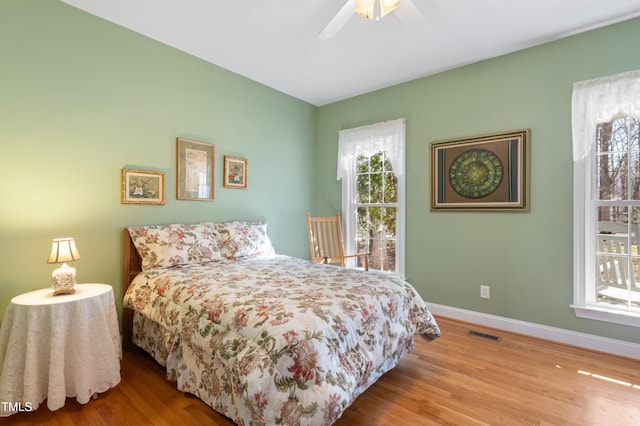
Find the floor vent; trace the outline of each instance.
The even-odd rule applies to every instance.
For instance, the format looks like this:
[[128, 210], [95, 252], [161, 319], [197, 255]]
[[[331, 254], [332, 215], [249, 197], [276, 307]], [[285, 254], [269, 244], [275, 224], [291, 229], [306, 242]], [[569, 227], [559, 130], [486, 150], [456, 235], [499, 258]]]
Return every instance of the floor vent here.
[[501, 337], [496, 336], [489, 334], [473, 330], [466, 331], [468, 335], [475, 336], [479, 337], [498, 342], [501, 341]]

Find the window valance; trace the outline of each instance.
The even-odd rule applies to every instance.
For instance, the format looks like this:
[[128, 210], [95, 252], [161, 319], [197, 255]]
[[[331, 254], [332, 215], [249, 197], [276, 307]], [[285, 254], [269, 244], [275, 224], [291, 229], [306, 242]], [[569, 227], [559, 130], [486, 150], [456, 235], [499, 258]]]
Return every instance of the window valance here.
[[340, 180], [344, 177], [350, 174], [357, 155], [365, 155], [370, 156], [383, 150], [385, 151], [396, 173], [400, 175], [404, 171], [406, 119], [403, 118], [380, 123], [339, 131], [339, 137], [338, 164], [337, 169], [337, 179]]
[[573, 83], [572, 105], [573, 161], [584, 159], [596, 141], [596, 128], [598, 123], [608, 122], [617, 115], [631, 115], [640, 118], [640, 70], [636, 70], [606, 77]]

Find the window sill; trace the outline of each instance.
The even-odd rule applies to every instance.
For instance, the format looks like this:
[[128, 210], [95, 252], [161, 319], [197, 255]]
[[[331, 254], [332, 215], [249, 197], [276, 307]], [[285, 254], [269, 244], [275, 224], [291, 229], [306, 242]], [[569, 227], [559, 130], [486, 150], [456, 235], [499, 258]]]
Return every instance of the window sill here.
[[619, 309], [611, 308], [601, 304], [599, 305], [571, 305], [577, 317], [601, 321], [636, 327], [640, 327], [640, 312], [628, 311], [624, 311]]

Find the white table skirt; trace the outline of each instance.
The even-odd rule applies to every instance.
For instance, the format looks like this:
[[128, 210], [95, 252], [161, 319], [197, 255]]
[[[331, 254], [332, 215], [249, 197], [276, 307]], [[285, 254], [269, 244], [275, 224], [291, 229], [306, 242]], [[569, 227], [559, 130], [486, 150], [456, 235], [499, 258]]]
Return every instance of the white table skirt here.
[[104, 392], [120, 382], [121, 343], [112, 287], [104, 284], [77, 284], [75, 294], [54, 297], [51, 289], [43, 289], [14, 297], [7, 309], [0, 330], [0, 402], [0, 416], [5, 417], [15, 413], [16, 407], [20, 407], [19, 411], [34, 410], [47, 398], [47, 408], [53, 411], [64, 406], [66, 397], [75, 397], [80, 404], [88, 403], [93, 394]]

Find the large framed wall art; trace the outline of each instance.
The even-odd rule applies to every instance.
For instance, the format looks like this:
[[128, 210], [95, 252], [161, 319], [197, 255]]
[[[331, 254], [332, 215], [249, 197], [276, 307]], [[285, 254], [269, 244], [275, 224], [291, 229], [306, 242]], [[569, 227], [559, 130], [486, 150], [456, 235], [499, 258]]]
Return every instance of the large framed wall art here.
[[462, 210], [481, 211], [491, 210], [496, 211], [529, 211], [530, 128], [520, 130], [480, 136], [432, 142], [431, 147], [431, 210], [441, 210], [458, 211]]

